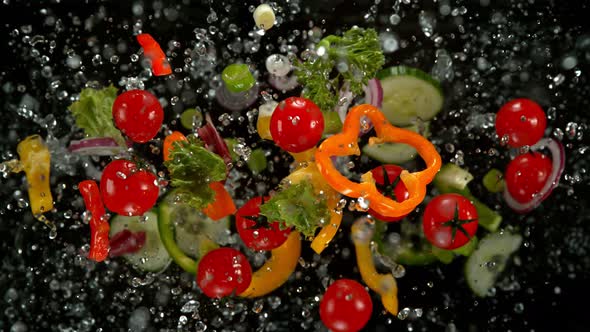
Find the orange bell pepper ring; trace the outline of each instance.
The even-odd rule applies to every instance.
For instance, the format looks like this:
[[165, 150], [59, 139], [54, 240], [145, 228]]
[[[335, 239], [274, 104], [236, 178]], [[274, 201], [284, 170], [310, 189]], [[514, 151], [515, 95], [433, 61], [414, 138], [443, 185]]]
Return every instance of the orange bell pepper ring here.
[[[352, 108], [347, 115], [344, 123], [342, 132], [326, 139], [320, 146], [315, 154], [315, 161], [320, 172], [331, 187], [342, 194], [354, 198], [361, 197], [367, 201], [372, 209], [382, 215], [392, 217], [402, 216], [414, 210], [423, 200], [426, 194], [426, 186], [432, 181], [442, 164], [441, 158], [432, 143], [419, 134], [404, 129], [398, 128], [390, 124], [379, 109], [369, 104], [362, 104]], [[398, 202], [381, 194], [377, 189], [370, 171], [362, 175], [360, 183], [350, 181], [337, 170], [331, 161], [331, 157], [337, 156], [360, 155], [360, 150], [357, 142], [360, 129], [360, 120], [364, 116], [371, 120], [378, 136], [369, 138], [369, 145], [390, 142], [404, 143], [413, 146], [425, 162], [427, 167], [423, 171], [409, 173], [406, 169], [399, 176], [409, 192], [409, 198], [402, 202]]]

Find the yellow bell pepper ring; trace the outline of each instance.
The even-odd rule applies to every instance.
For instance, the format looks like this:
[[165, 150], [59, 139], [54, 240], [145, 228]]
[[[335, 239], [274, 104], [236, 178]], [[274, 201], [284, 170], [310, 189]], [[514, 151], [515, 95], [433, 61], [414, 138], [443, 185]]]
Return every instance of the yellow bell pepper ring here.
[[327, 183], [319, 172], [316, 164], [312, 162], [306, 162], [303, 167], [290, 174], [287, 178], [293, 185], [302, 181], [309, 181], [318, 195], [320, 194], [326, 197], [326, 203], [330, 211], [330, 220], [325, 223], [319, 233], [316, 235], [311, 244], [311, 248], [319, 255], [329, 244], [336, 234], [340, 226], [342, 218], [342, 212], [335, 210], [341, 196]]
[[17, 152], [20, 158], [20, 164], [25, 172], [28, 185], [28, 192], [31, 210], [34, 216], [39, 217], [40, 215], [53, 209], [53, 198], [50, 189], [50, 153], [47, 147], [41, 137], [37, 135], [33, 135], [26, 138], [17, 145]]
[[355, 247], [357, 263], [361, 276], [366, 285], [381, 296], [382, 303], [385, 309], [393, 315], [397, 315], [398, 311], [397, 284], [394, 278], [391, 274], [382, 274], [378, 273], [375, 267], [370, 246], [373, 231], [369, 230], [365, 221], [362, 217], [354, 223], [351, 229], [352, 237]]
[[253, 273], [251, 282], [248, 288], [243, 292], [238, 295], [244, 297], [251, 298], [263, 296], [275, 290], [285, 283], [296, 268], [301, 252], [300, 232], [293, 231], [282, 245], [271, 251], [271, 256], [260, 269]]
[[[353, 107], [346, 116], [342, 132], [326, 139], [319, 147], [315, 154], [315, 161], [321, 174], [330, 186], [342, 194], [354, 198], [361, 197], [368, 201], [371, 208], [383, 216], [398, 217], [407, 214], [422, 202], [426, 194], [426, 186], [431, 182], [443, 163], [439, 154], [432, 143], [417, 133], [395, 127], [389, 123], [379, 109], [371, 105], [364, 104]], [[361, 119], [364, 115], [373, 122], [377, 136], [369, 138], [369, 145], [387, 142], [396, 142], [403, 143], [413, 146], [425, 162], [427, 167], [421, 171], [411, 173], [405, 170], [399, 176], [409, 192], [409, 198], [402, 202], [398, 202], [381, 194], [377, 189], [370, 171], [366, 173], [361, 177], [362, 182], [358, 183], [350, 181], [337, 170], [331, 161], [331, 157], [337, 156], [360, 155], [360, 149], [357, 143]]]

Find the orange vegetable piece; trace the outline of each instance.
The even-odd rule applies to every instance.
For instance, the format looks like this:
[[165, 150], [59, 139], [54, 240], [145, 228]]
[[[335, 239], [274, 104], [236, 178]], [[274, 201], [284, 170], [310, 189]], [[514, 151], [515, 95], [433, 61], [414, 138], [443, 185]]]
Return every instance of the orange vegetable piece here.
[[165, 54], [156, 40], [148, 33], [138, 34], [136, 38], [139, 44], [142, 46], [145, 56], [151, 60], [152, 71], [155, 76], [163, 76], [168, 75], [172, 73], [172, 69], [167, 59]]
[[218, 220], [227, 216], [231, 215], [235, 213], [237, 209], [233, 200], [231, 196], [227, 191], [224, 186], [223, 182], [213, 182], [208, 186], [214, 190], [216, 194], [213, 202], [203, 209], [203, 213], [205, 213], [210, 219], [214, 220]]
[[187, 138], [181, 133], [177, 131], [174, 131], [174, 132], [167, 136], [165, 138], [163, 146], [163, 160], [166, 161], [170, 159], [170, 153], [173, 147], [173, 143], [179, 141], [187, 141]]
[[[379, 109], [369, 104], [362, 104], [352, 108], [347, 115], [341, 132], [326, 139], [320, 146], [315, 154], [315, 160], [320, 172], [331, 187], [342, 194], [354, 198], [361, 197], [367, 201], [372, 209], [382, 215], [390, 217], [397, 217], [402, 216], [410, 212], [423, 201], [426, 194], [426, 186], [432, 181], [442, 164], [441, 158], [432, 143], [420, 135], [411, 131], [395, 127], [390, 124]], [[396, 142], [403, 143], [413, 146], [426, 163], [426, 169], [411, 173], [406, 170], [402, 171], [400, 177], [409, 192], [409, 198], [402, 202], [398, 202], [381, 194], [377, 189], [370, 171], [364, 174], [360, 183], [350, 181], [337, 170], [331, 160], [332, 156], [360, 155], [360, 150], [357, 142], [360, 129], [361, 116], [367, 116], [373, 123], [377, 136], [369, 138], [369, 145], [387, 142]]]

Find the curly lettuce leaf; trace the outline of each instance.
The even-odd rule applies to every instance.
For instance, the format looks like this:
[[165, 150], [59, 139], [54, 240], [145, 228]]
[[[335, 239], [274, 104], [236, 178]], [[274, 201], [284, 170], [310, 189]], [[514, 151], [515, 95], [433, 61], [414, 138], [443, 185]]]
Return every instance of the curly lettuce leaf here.
[[174, 143], [173, 148], [170, 152], [170, 159], [164, 163], [170, 173], [171, 185], [176, 188], [179, 198], [187, 204], [199, 210], [205, 207], [215, 200], [215, 191], [209, 187], [210, 182], [223, 181], [226, 177], [226, 165], [221, 157], [205, 148], [200, 140], [193, 136], [189, 136], [187, 141], [178, 141]]
[[283, 227], [293, 227], [299, 231], [307, 237], [313, 236], [318, 226], [320, 226], [321, 220], [329, 221], [330, 213], [325, 198], [318, 197], [315, 193], [311, 182], [301, 182], [284, 188], [275, 195], [267, 202], [260, 206], [260, 214], [264, 216], [269, 220], [279, 221]]
[[86, 88], [81, 91], [79, 100], [70, 105], [69, 109], [72, 113], [75, 119], [77, 126], [83, 130], [87, 137], [112, 137], [120, 146], [126, 146], [125, 140], [120, 132], [115, 126], [113, 122], [112, 111], [112, 107], [117, 96], [117, 89], [112, 85], [101, 89]]
[[365, 29], [357, 27], [353, 27], [341, 36], [330, 35], [321, 40], [317, 45], [317, 55], [309, 57], [306, 61], [299, 63], [296, 72], [298, 80], [304, 87], [302, 94], [316, 103], [323, 112], [332, 111], [339, 102], [338, 92], [341, 86], [347, 85], [351, 92], [356, 95], [363, 93], [363, 86], [367, 84], [369, 80], [373, 78], [383, 65], [385, 60], [380, 44], [377, 32], [373, 29]]

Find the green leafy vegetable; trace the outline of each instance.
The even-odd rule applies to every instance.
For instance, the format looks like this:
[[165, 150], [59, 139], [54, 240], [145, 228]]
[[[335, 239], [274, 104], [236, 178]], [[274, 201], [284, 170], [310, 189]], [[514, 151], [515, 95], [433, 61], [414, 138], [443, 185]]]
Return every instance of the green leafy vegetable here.
[[293, 227], [308, 237], [313, 236], [317, 227], [320, 225], [321, 220], [329, 221], [330, 213], [325, 198], [321, 198], [316, 195], [310, 182], [301, 182], [283, 188], [267, 202], [260, 206], [260, 214], [265, 216], [269, 220], [279, 221], [285, 227]]
[[209, 183], [224, 180], [226, 177], [226, 167], [222, 158], [215, 154], [204, 148], [200, 140], [193, 136], [189, 136], [187, 141], [180, 141], [174, 142], [174, 147], [170, 153], [170, 159], [164, 163], [170, 173], [171, 185], [176, 188], [180, 199], [189, 205], [199, 210], [205, 207], [215, 199], [215, 191], [209, 187]]
[[330, 111], [338, 104], [340, 86], [346, 84], [353, 94], [359, 94], [363, 92], [363, 86], [367, 84], [368, 80], [374, 77], [384, 63], [384, 56], [381, 50], [378, 34], [375, 30], [354, 27], [344, 33], [342, 37], [330, 35], [321, 40], [316, 47], [317, 53], [298, 65], [296, 72], [299, 82], [304, 86], [303, 96], [312, 100], [325, 112]]
[[79, 100], [70, 105], [69, 109], [72, 113], [79, 128], [83, 129], [87, 137], [112, 137], [120, 146], [126, 146], [125, 140], [119, 130], [114, 126], [112, 114], [112, 107], [117, 96], [117, 89], [112, 85], [101, 89], [86, 88], [81, 91]]

